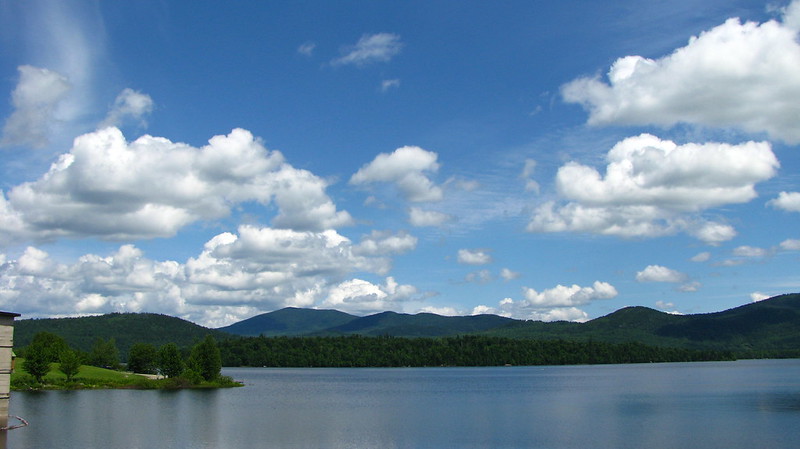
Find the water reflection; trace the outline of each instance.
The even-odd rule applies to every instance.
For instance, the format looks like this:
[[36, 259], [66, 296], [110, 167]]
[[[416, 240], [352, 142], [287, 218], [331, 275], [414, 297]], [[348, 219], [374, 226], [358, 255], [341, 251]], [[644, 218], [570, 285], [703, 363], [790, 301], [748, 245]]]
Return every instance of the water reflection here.
[[227, 369], [224, 373], [245, 382], [246, 387], [228, 390], [180, 391], [102, 391], [14, 393], [11, 403], [12, 413], [28, 418], [32, 426], [10, 433], [9, 447], [199, 448], [357, 448], [370, 447], [393, 448], [641, 448], [724, 447], [733, 449], [755, 447], [800, 448], [800, 426], [796, 426], [800, 404], [800, 360], [701, 364], [627, 365], [614, 366], [409, 369]]

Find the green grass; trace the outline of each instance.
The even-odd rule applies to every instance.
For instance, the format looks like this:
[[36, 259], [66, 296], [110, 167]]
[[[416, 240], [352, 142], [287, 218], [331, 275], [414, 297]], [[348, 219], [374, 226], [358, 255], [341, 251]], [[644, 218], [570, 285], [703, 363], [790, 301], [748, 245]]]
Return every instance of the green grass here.
[[23, 368], [24, 359], [17, 358], [14, 371], [11, 375], [11, 389], [16, 391], [31, 390], [108, 389], [169, 389], [192, 388], [213, 388], [243, 386], [241, 384], [222, 375], [217, 382], [192, 382], [183, 378], [161, 379], [151, 379], [143, 375], [128, 373], [85, 365], [81, 365], [78, 374], [68, 383], [65, 375], [58, 370], [58, 363], [52, 363], [48, 374], [43, 378], [43, 382], [39, 385]]

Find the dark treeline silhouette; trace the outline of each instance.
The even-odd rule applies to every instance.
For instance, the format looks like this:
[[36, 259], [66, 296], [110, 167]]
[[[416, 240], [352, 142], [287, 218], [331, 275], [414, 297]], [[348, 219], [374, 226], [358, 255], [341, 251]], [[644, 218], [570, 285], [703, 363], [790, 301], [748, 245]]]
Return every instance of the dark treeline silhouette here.
[[219, 342], [223, 366], [292, 367], [381, 367], [543, 365], [638, 363], [734, 360], [734, 355], [728, 351], [703, 351], [675, 348], [649, 346], [638, 343], [613, 344], [590, 341], [584, 342], [557, 340], [528, 340], [481, 336], [465, 336], [438, 338], [367, 337], [361, 336], [321, 337], [266, 337], [262, 336], [227, 340]]

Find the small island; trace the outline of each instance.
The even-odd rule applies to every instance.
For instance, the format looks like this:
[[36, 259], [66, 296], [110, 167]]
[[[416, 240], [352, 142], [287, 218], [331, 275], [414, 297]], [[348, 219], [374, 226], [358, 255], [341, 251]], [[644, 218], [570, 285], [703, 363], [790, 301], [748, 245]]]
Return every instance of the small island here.
[[35, 336], [33, 341], [24, 351], [24, 357], [16, 360], [16, 366], [11, 376], [11, 389], [16, 391], [39, 390], [116, 389], [172, 389], [223, 388], [236, 387], [244, 385], [220, 374], [222, 365], [219, 349], [213, 337], [208, 335], [204, 340], [192, 347], [188, 357], [184, 357], [176, 344], [168, 343], [157, 349], [150, 344], [138, 344], [131, 348], [125, 372], [118, 362], [118, 352], [113, 339], [106, 340], [98, 339], [90, 354], [82, 354], [70, 348], [62, 338], [52, 333], [42, 332]]

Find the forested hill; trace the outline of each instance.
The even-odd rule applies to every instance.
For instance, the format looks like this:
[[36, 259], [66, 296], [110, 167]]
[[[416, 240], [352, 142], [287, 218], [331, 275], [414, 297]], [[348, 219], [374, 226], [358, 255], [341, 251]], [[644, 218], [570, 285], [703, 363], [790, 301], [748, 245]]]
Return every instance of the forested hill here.
[[289, 307], [283, 309], [258, 315], [228, 326], [220, 328], [218, 330], [239, 336], [294, 336], [305, 335], [344, 325], [360, 317], [335, 310], [304, 309]]
[[423, 313], [413, 315], [389, 312], [360, 317], [333, 310], [320, 310], [289, 308], [263, 314], [217, 330], [205, 328], [178, 318], [153, 314], [117, 314], [77, 318], [17, 320], [15, 331], [15, 346], [26, 346], [36, 332], [47, 331], [62, 336], [71, 346], [86, 351], [90, 349], [96, 338], [115, 338], [120, 351], [124, 354], [133, 342], [142, 342], [157, 345], [173, 342], [182, 347], [189, 347], [211, 332], [219, 340], [241, 336], [306, 336], [325, 337], [353, 335], [407, 337], [446, 337], [471, 334], [518, 339], [585, 341], [616, 343], [636, 342], [654, 346], [735, 351], [738, 356], [787, 356], [800, 357], [800, 294], [788, 294], [716, 313], [688, 315], [672, 315], [644, 307], [629, 307], [585, 323], [520, 321], [492, 315], [449, 317]]
[[697, 349], [714, 349], [731, 350], [742, 356], [772, 356], [776, 355], [800, 357], [800, 294], [787, 294], [720, 312], [704, 314], [682, 315], [668, 314], [644, 307], [630, 307], [621, 309], [611, 314], [583, 323], [548, 323], [525, 321], [517, 321], [500, 328], [489, 330], [485, 334], [510, 338], [593, 340], [615, 343], [634, 341], [651, 345], [681, 347]]
[[142, 313], [114, 313], [105, 315], [74, 318], [24, 319], [15, 322], [14, 337], [14, 346], [21, 347], [28, 345], [37, 332], [49, 332], [64, 338], [72, 348], [88, 352], [97, 338], [107, 339], [114, 338], [117, 346], [122, 354], [127, 354], [129, 347], [134, 343], [149, 343], [158, 346], [171, 341], [182, 347], [190, 347], [204, 338], [209, 333], [218, 338], [223, 338], [229, 335], [219, 331], [203, 327], [182, 319], [160, 314]]

